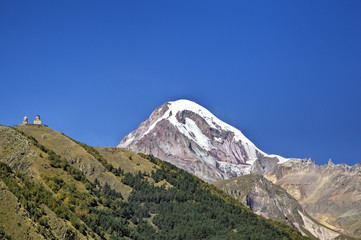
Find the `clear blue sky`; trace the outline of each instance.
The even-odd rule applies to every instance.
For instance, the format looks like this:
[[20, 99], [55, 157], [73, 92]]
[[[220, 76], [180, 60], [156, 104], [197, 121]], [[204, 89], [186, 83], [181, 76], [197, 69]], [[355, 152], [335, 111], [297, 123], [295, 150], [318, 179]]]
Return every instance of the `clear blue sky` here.
[[331, 157], [335, 163], [353, 164], [361, 160], [361, 1], [290, 1], [286, 0], [262, 1], [127, 1], [0, 1], [0, 124], [13, 126], [20, 123], [25, 114], [33, 121], [36, 114], [40, 114], [44, 123], [57, 130], [88, 144], [98, 146], [116, 146], [123, 137], [133, 130], [150, 115], [153, 110], [164, 102], [183, 98], [192, 100], [207, 108], [222, 120], [238, 128], [263, 151], [289, 157], [311, 158], [319, 164], [325, 164]]

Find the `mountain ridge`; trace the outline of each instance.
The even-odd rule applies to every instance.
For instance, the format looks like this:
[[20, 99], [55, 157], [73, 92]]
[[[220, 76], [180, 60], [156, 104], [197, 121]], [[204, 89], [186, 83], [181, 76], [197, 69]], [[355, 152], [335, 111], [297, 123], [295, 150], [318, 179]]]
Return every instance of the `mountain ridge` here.
[[260, 174], [254, 173], [235, 178], [213, 182], [212, 184], [227, 193], [231, 195], [248, 207], [254, 212], [264, 217], [274, 219], [286, 223], [306, 235], [314, 237], [318, 239], [334, 239], [340, 236], [340, 234], [322, 225], [314, 219], [312, 219], [297, 200], [281, 187], [273, 183]]
[[318, 165], [310, 159], [291, 159], [291, 160], [277, 167], [265, 174], [265, 177], [272, 182], [281, 186], [297, 200], [300, 202], [307, 212], [314, 218], [326, 226], [330, 228], [361, 239], [361, 182], [361, 164], [356, 164], [350, 167], [346, 164], [333, 164], [330, 160], [327, 165]]
[[196, 239], [238, 239], [242, 237], [256, 239], [263, 239], [267, 237], [274, 239], [307, 239], [298, 232], [283, 224], [265, 219], [256, 215], [226, 194], [187, 172], [149, 155], [139, 154], [124, 149], [110, 148], [95, 148], [79, 142], [47, 127], [30, 125], [10, 127], [0, 126], [0, 236], [22, 240], [26, 236], [30, 239], [64, 239], [68, 240], [87, 239]]

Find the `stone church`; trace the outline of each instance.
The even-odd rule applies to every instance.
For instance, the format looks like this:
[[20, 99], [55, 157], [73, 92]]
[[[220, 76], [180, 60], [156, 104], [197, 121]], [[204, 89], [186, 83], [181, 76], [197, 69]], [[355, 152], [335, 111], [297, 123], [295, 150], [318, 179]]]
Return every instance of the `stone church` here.
[[[42, 121], [40, 119], [40, 115], [37, 115], [33, 123], [35, 125], [42, 125]], [[23, 125], [28, 125], [29, 123], [28, 124], [28, 119], [26, 115], [23, 120], [23, 124], [22, 122]]]

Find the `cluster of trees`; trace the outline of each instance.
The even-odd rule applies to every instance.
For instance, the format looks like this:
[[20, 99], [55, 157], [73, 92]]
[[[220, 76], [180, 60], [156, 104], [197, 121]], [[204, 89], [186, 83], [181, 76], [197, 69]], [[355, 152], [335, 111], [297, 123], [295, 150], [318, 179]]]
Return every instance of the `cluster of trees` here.
[[6, 233], [3, 227], [1, 225], [0, 227], [0, 239], [7, 240], [12, 240], [12, 237], [10, 235], [6, 234]]
[[[282, 231], [275, 228], [271, 222], [267, 221], [251, 212], [242, 205], [236, 204], [228, 198], [219, 197], [213, 192], [219, 192], [207, 184], [185, 171], [177, 168], [173, 165], [163, 162], [151, 156], [147, 156], [141, 155], [159, 166], [150, 176], [155, 182], [165, 180], [173, 186], [167, 189], [163, 186], [157, 187], [149, 183], [147, 174], [141, 173], [134, 174], [126, 173], [123, 182], [133, 188], [132, 194], [129, 197], [127, 201], [143, 206], [143, 211], [148, 213], [154, 216], [152, 222], [156, 227], [157, 231], [153, 228], [144, 227], [145, 223], [137, 226], [137, 232], [139, 235], [140, 239], [147, 239], [146, 235], [152, 239], [302, 239], [302, 236], [291, 228], [287, 227]], [[224, 193], [217, 193], [221, 195]]]
[[42, 204], [45, 204], [60, 216], [68, 219], [71, 214], [66, 207], [62, 207], [63, 203], [60, 201], [55, 199], [52, 193], [46, 190], [42, 185], [29, 181], [24, 175], [19, 172], [15, 173], [9, 166], [4, 163], [0, 163], [0, 177], [4, 182], [7, 186], [10, 191], [16, 196], [21, 206], [27, 210], [30, 216], [33, 220], [39, 224], [38, 230], [45, 238], [50, 239], [56, 239], [51, 232], [52, 231], [48, 231], [49, 227], [44, 209], [42, 208]]
[[[67, 184], [61, 179], [57, 177], [49, 177], [43, 176], [46, 183], [52, 190], [57, 198], [62, 201], [67, 208], [74, 214], [70, 220], [73, 226], [86, 236], [87, 228], [92, 229], [91, 236], [95, 231], [99, 236], [104, 237], [108, 234], [113, 234], [118, 233], [117, 236], [124, 236], [129, 235], [127, 219], [124, 215], [129, 215], [129, 219], [131, 214], [123, 214], [122, 211], [127, 211], [123, 205], [124, 201], [122, 195], [110, 187], [108, 183], [102, 186], [97, 179], [92, 183], [87, 183], [87, 192], [79, 192], [74, 185]], [[85, 225], [79, 222], [80, 219]]]

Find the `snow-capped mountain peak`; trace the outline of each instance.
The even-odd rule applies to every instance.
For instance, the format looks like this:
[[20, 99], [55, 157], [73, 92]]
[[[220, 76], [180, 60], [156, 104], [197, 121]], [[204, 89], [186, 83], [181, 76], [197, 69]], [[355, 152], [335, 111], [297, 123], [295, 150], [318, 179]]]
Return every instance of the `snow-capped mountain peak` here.
[[128, 148], [132, 150], [154, 155], [164, 160], [167, 160], [194, 173], [206, 180], [213, 180], [226, 178], [250, 173], [251, 167], [257, 159], [264, 158], [276, 158], [279, 164], [288, 160], [276, 155], [269, 155], [260, 150], [237, 129], [217, 118], [205, 108], [194, 102], [184, 99], [165, 103], [151, 114], [150, 118], [141, 124], [138, 129], [134, 131], [122, 140], [118, 147]]

